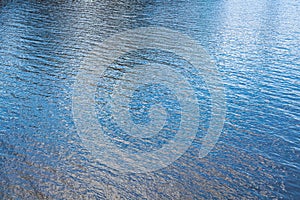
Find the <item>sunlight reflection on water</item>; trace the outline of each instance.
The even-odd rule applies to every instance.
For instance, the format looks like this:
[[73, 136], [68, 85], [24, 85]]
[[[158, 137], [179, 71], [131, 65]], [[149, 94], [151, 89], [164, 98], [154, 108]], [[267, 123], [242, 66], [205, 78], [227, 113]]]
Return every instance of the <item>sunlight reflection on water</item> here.
[[[222, 199], [249, 198], [274, 198], [297, 199], [299, 195], [299, 132], [300, 94], [299, 83], [300, 51], [298, 45], [300, 43], [299, 2], [281, 1], [252, 2], [238, 1], [84, 1], [60, 2], [54, 1], [25, 3], [20, 1], [14, 1], [0, 6], [0, 184], [0, 199], [115, 199], [119, 198], [132, 199], [199, 199], [218, 198]], [[92, 156], [88, 150], [83, 147], [74, 123], [72, 113], [72, 88], [82, 62], [92, 49], [98, 46], [107, 38], [116, 33], [136, 27], [161, 26], [184, 33], [199, 42], [215, 60], [218, 70], [222, 72], [226, 94], [227, 112], [223, 132], [215, 148], [203, 159], [198, 158], [201, 141], [207, 130], [210, 113], [209, 93], [203, 80], [193, 79], [193, 73], [187, 75], [192, 84], [199, 86], [196, 92], [199, 105], [199, 128], [191, 146], [185, 154], [169, 166], [151, 173], [137, 174], [120, 174]], [[122, 67], [152, 60], [165, 65], [191, 67], [188, 62], [166, 52], [140, 50], [140, 53], [125, 56], [116, 63], [99, 82], [97, 103], [105, 102], [101, 97], [111, 93], [112, 80], [118, 80], [117, 72]], [[106, 119], [105, 113], [99, 113], [99, 122], [104, 123]], [[135, 115], [137, 121], [142, 123], [145, 118], [142, 113], [142, 120]], [[179, 120], [174, 113], [172, 120], [177, 123]]]

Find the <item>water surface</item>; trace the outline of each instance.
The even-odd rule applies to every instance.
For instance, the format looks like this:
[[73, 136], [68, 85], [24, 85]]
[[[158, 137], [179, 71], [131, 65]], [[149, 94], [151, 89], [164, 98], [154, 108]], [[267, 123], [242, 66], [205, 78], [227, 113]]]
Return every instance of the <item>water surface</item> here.
[[[86, 1], [13, 1], [1, 4], [0, 13], [0, 199], [212, 199], [300, 199], [300, 147], [299, 143], [300, 121], [300, 48], [300, 2], [287, 0], [217, 1], [159, 1]], [[169, 166], [155, 172], [138, 174], [121, 174], [97, 160], [82, 144], [72, 116], [72, 92], [75, 79], [85, 57], [102, 42], [113, 34], [129, 29], [149, 26], [161, 26], [175, 30], [187, 35], [199, 42], [211, 56], [223, 76], [227, 105], [226, 119], [222, 133], [216, 146], [205, 158], [198, 158], [201, 139], [206, 133], [210, 116], [210, 97], [202, 78], [193, 77], [193, 71], [188, 72], [183, 71], [192, 83], [198, 86], [196, 92], [199, 104], [199, 130], [193, 143], [186, 153]], [[168, 52], [156, 51], [147, 49], [125, 55], [113, 64], [98, 81], [97, 103], [96, 108], [109, 101], [108, 97], [116, 80], [121, 80], [122, 74], [133, 71], [132, 66], [140, 65], [151, 60], [165, 65], [190, 67], [189, 63]], [[160, 92], [160, 87], [153, 86], [150, 91], [143, 87], [135, 91], [130, 107], [132, 112], [132, 120], [136, 123], [147, 123], [150, 119], [147, 113], [134, 113], [134, 109], [139, 109], [145, 99], [150, 98], [150, 105], [162, 102], [169, 112], [169, 126], [163, 140], [157, 138], [148, 143], [132, 140], [128, 150], [133, 152], [137, 150], [149, 151], [159, 148], [167, 142], [177, 130], [181, 120], [176, 111], [181, 109], [172, 91], [158, 97], [151, 95]], [[110, 130], [111, 138], [117, 138], [121, 133], [109, 116], [109, 106], [105, 112], [98, 112], [99, 122]], [[119, 139], [114, 143], [121, 148], [127, 148], [118, 143]]]

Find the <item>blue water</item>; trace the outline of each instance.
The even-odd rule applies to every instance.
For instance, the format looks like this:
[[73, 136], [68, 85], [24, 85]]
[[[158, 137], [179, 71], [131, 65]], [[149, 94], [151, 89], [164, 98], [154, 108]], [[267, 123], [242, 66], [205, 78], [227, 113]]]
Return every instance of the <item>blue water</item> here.
[[[0, 13], [0, 199], [300, 199], [300, 47], [300, 5], [299, 1], [277, 0], [258, 0], [244, 1], [240, 0], [186, 1], [157, 0], [153, 1], [79, 1], [13, 1], [1, 2]], [[199, 130], [190, 148], [177, 160], [165, 168], [153, 172], [122, 174], [96, 159], [82, 144], [82, 140], [73, 120], [72, 107], [72, 94], [75, 80], [84, 60], [93, 48], [113, 34], [129, 29], [150, 26], [162, 26], [185, 34], [197, 41], [206, 49], [216, 64], [218, 71], [222, 73], [225, 90], [227, 111], [222, 133], [215, 147], [206, 157], [199, 159], [198, 154], [201, 144], [201, 139], [207, 130], [210, 113], [209, 94], [202, 80], [186, 72], [190, 82], [199, 87], [196, 92], [199, 104]], [[138, 150], [149, 151], [160, 148], [174, 136], [181, 118], [178, 112], [180, 106], [172, 91], [156, 85], [147, 88], [141, 88], [135, 91], [130, 104], [132, 121], [142, 124], [150, 120], [148, 113], [150, 106], [162, 102], [169, 114], [168, 125], [160, 137], [138, 141], [130, 139], [130, 145], [124, 147], [126, 137], [111, 120], [105, 113], [98, 112], [99, 123], [106, 127], [118, 148], [128, 148], [133, 152]], [[105, 77], [98, 81], [96, 108], [108, 102], [107, 96], [113, 88], [114, 80], [120, 80], [120, 67], [136, 65], [152, 59], [167, 65], [190, 66], [183, 60], [166, 52], [146, 50], [127, 55], [116, 62], [114, 67], [106, 71]], [[161, 94], [160, 89], [165, 91], [165, 95], [151, 96], [152, 92]], [[142, 107], [147, 107], [143, 112], [134, 112]]]

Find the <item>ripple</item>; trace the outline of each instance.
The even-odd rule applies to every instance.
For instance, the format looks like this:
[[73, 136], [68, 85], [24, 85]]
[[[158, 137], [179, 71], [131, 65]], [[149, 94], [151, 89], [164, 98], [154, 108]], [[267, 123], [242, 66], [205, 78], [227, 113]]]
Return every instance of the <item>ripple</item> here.
[[[0, 199], [265, 199], [297, 199], [300, 195], [299, 176], [300, 84], [299, 13], [299, 2], [283, 0], [279, 2], [269, 1], [263, 2], [255, 1], [251, 3], [243, 1], [140, 1], [79, 1], [41, 1], [37, 2], [7, 1], [0, 1], [0, 185]], [[143, 83], [143, 73], [149, 79], [158, 77], [145, 70], [132, 70], [136, 66], [152, 63], [173, 68], [188, 80], [188, 84], [198, 88], [193, 90], [199, 106], [199, 126], [191, 146], [181, 157], [167, 167], [150, 173], [138, 174], [121, 174], [106, 163], [94, 157], [83, 145], [75, 126], [72, 114], [72, 88], [80, 68], [84, 60], [109, 37], [125, 30], [150, 26], [161, 26], [183, 33], [196, 40], [204, 47], [216, 62], [217, 69], [222, 72], [226, 95], [227, 112], [223, 131], [215, 148], [204, 159], [198, 157], [204, 137], [207, 133], [211, 111], [210, 94], [204, 81], [196, 78], [198, 73], [189, 62], [172, 53], [150, 49], [143, 49], [127, 54], [115, 61], [98, 80], [98, 104], [113, 104], [104, 98], [115, 95], [113, 85], [119, 83], [134, 94], [129, 104], [120, 103], [124, 109], [130, 109], [129, 117], [136, 124], [145, 126], [154, 115], [157, 119], [149, 129], [156, 130], [164, 126], [161, 121], [169, 120], [164, 139], [168, 140], [175, 135], [180, 118], [176, 114], [180, 109], [175, 95], [164, 88], [165, 93], [157, 94], [163, 87], [156, 85], [149, 88], [141, 87], [136, 88], [136, 78]], [[146, 139], [126, 143], [126, 137], [121, 137], [113, 128], [111, 135], [116, 144], [133, 145], [131, 150], [138, 146], [142, 150], [152, 150], [165, 144], [161, 141], [148, 139], [157, 136], [152, 132], [144, 135]], [[174, 79], [174, 73], [165, 72], [167, 84], [183, 85], [183, 80]], [[117, 118], [120, 110], [114, 110], [114, 115], [109, 117], [104, 113], [98, 113], [99, 121]], [[152, 107], [152, 103], [162, 97], [166, 98], [161, 100], [162, 107]], [[139, 137], [142, 133], [135, 131], [130, 137]], [[119, 98], [131, 98], [127, 93]], [[99, 55], [98, 60], [104, 59], [104, 55]], [[157, 112], [167, 107], [166, 112]]]

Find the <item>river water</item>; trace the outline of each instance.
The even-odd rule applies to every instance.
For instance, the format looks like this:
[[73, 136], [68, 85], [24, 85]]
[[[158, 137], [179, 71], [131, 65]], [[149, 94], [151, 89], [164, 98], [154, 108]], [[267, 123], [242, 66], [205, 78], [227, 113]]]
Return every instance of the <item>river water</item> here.
[[[299, 1], [277, 0], [236, 0], [190, 1], [168, 0], [103, 1], [80, 0], [74, 1], [2, 1], [0, 9], [0, 199], [300, 199], [300, 193], [300, 47], [300, 5]], [[90, 71], [86, 59], [96, 55], [96, 64], [106, 59], [101, 53], [101, 44], [115, 34], [140, 27], [163, 27], [191, 38], [203, 47], [214, 62], [217, 70], [222, 76], [226, 108], [226, 115], [221, 134], [212, 150], [204, 157], [199, 156], [204, 138], [208, 133], [212, 112], [212, 97], [205, 81], [186, 60], [170, 52], [154, 49], [139, 49], [122, 55], [93, 82], [96, 89], [93, 102], [98, 122], [103, 127], [102, 134], [93, 138], [88, 135], [89, 131], [80, 130], [75, 114], [87, 110], [83, 105], [74, 113], [74, 93], [78, 88], [77, 80], [81, 71]], [[141, 173], [135, 171], [139, 166], [131, 166], [131, 172], [122, 173], [119, 168], [113, 168], [121, 160], [126, 164], [124, 168], [131, 163], [118, 156], [107, 157], [107, 152], [112, 152], [105, 145], [95, 142], [101, 150], [90, 148], [88, 144], [99, 137], [108, 137], [114, 148], [118, 148], [135, 156], [135, 160], [146, 160], [138, 153], [155, 151], [172, 141], [182, 126], [189, 134], [195, 121], [197, 126], [195, 134], [188, 146], [178, 157], [163, 167]], [[187, 101], [192, 102], [192, 95], [197, 106], [187, 112], [198, 116], [183, 123], [185, 101], [180, 101], [171, 89], [182, 89], [184, 84], [172, 69], [183, 75], [188, 85], [194, 87]], [[143, 131], [121, 128], [127, 121], [122, 118], [124, 109], [130, 113], [130, 123], [152, 125], [137, 139]], [[132, 88], [130, 94], [120, 93], [116, 85]], [[173, 41], [182, 45], [189, 52], [189, 46], [179, 39]], [[155, 79], [159, 84], [140, 84]], [[111, 104], [112, 98], [116, 98], [116, 108]], [[117, 95], [129, 96], [126, 101]], [[167, 37], [160, 40], [166, 46]], [[105, 158], [96, 152], [104, 152]], [[114, 51], [114, 46], [106, 46]], [[183, 89], [183, 94], [190, 92]], [[158, 159], [157, 163], [166, 161]]]

